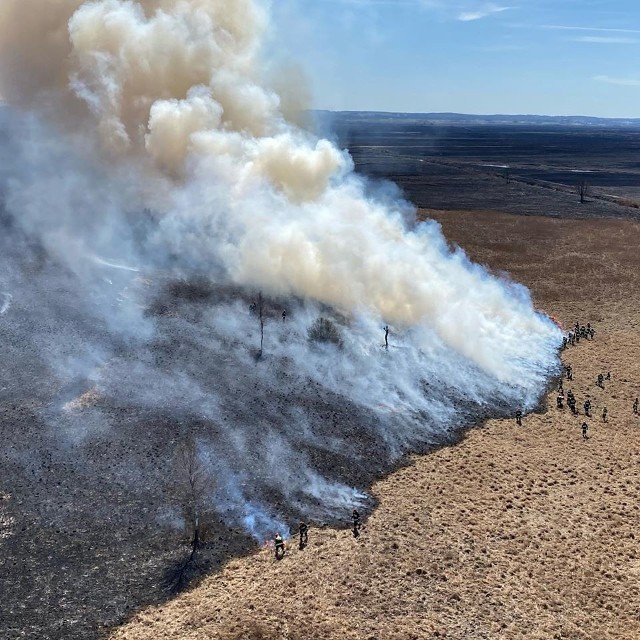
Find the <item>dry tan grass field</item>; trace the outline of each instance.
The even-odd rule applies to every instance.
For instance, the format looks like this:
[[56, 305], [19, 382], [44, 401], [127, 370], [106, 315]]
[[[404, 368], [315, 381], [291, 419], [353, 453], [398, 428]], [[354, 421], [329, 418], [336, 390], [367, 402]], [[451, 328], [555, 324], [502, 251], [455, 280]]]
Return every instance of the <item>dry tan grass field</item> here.
[[[555, 408], [555, 392], [548, 394], [546, 411], [526, 416], [520, 428], [512, 421], [490, 421], [482, 428], [469, 431], [460, 443], [418, 458], [372, 487], [381, 504], [355, 540], [350, 531], [310, 529], [310, 545], [302, 552], [293, 545], [280, 563], [269, 549], [229, 563], [223, 571], [165, 605], [140, 612], [111, 635], [112, 640], [304, 639], [404, 640], [443, 637], [453, 639], [640, 639], [640, 473], [640, 416], [633, 416], [632, 402], [640, 392], [640, 225], [629, 221], [553, 219], [490, 213], [428, 212], [442, 223], [447, 238], [463, 247], [472, 258], [531, 287], [536, 304], [572, 327], [576, 320], [596, 325], [595, 341], [583, 341], [562, 355], [574, 367], [573, 387], [581, 416]], [[588, 396], [594, 405], [587, 442], [581, 438], [582, 404]], [[594, 385], [598, 373], [610, 371], [612, 377], [603, 390]], [[601, 412], [606, 405], [610, 422], [602, 423]]]

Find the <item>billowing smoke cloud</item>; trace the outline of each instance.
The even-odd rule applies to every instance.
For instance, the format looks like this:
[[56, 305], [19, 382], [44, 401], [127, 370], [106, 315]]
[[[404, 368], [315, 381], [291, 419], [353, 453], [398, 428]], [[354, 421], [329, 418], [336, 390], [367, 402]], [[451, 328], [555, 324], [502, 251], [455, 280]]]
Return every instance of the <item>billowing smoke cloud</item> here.
[[[545, 316], [535, 312], [526, 289], [493, 277], [458, 251], [451, 251], [435, 222], [414, 226], [412, 208], [388, 190], [373, 187], [354, 173], [349, 154], [293, 125], [278, 93], [268, 85], [261, 49], [269, 17], [259, 0], [4, 0], [0, 8], [0, 94], [17, 109], [37, 114], [19, 119], [20, 133], [11, 168], [3, 179], [7, 209], [22, 231], [38, 240], [69, 274], [86, 317], [73, 318], [74, 347], [63, 355], [64, 335], [37, 338], [59, 379], [84, 379], [91, 410], [100, 414], [100, 403], [179, 415], [196, 414], [216, 427], [200, 440], [203, 453], [219, 480], [213, 501], [229, 520], [264, 536], [286, 512], [326, 519], [365, 499], [347, 472], [331, 474], [338, 460], [380, 455], [382, 467], [410, 448], [441, 440], [453, 429], [485, 412], [534, 407], [556, 362], [558, 330]], [[307, 331], [320, 314], [332, 318], [341, 335], [341, 344], [311, 344]], [[268, 297], [266, 343], [262, 359], [255, 361], [260, 323], [248, 307], [259, 289]], [[18, 289], [34, 285], [17, 278], [0, 283], [1, 322], [20, 304]], [[179, 294], [174, 278], [189, 281], [197, 275], [209, 282], [195, 298]], [[382, 326], [391, 324], [391, 349], [382, 349]], [[78, 437], [78, 423], [67, 416], [58, 420]], [[82, 410], [83, 403], [67, 404], [66, 414]], [[283, 307], [290, 311], [286, 323], [278, 318]]]

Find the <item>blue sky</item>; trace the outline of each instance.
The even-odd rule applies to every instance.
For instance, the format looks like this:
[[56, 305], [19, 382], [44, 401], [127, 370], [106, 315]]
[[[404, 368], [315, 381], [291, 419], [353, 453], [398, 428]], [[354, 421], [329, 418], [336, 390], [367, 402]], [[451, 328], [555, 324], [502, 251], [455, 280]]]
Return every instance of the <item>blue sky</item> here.
[[609, 117], [640, 117], [640, 0], [479, 0], [272, 0], [275, 44], [281, 53], [300, 63], [308, 75], [315, 109], [485, 113], [528, 113], [555, 115], [591, 115]]

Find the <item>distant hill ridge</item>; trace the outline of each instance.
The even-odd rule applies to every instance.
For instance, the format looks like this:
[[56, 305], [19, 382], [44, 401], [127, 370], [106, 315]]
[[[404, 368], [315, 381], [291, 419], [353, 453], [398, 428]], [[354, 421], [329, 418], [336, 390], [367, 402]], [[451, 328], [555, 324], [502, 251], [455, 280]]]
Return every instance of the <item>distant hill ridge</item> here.
[[314, 110], [310, 112], [317, 118], [322, 119], [328, 118], [354, 122], [390, 120], [431, 122], [441, 124], [489, 124], [502, 125], [506, 124], [584, 126], [613, 127], [640, 127], [640, 118], [606, 118], [590, 116], [557, 116], [522, 114], [515, 115], [499, 114], [486, 115], [451, 113], [412, 113], [361, 111], [340, 111]]
[[[470, 124], [505, 125], [553, 125], [576, 126], [614, 127], [640, 127], [640, 118], [609, 118], [590, 116], [558, 116], [527, 114], [491, 114], [487, 115], [455, 113], [451, 112], [415, 113], [372, 111], [349, 111], [307, 110], [315, 119], [322, 121], [339, 119], [344, 122], [389, 121], [394, 120], [406, 122], [412, 121], [431, 122], [439, 124], [460, 125]], [[8, 115], [11, 108], [0, 101], [0, 118]]]

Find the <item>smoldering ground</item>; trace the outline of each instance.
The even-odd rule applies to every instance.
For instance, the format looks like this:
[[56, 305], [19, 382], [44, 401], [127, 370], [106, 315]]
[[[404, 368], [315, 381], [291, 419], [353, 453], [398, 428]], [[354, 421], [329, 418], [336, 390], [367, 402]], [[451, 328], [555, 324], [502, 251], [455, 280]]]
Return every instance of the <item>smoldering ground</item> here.
[[[353, 507], [367, 505], [366, 487], [405, 453], [447, 440], [455, 430], [488, 414], [533, 408], [557, 367], [558, 328], [536, 311], [525, 288], [497, 279], [448, 246], [436, 224], [413, 225], [411, 207], [392, 190], [372, 186], [352, 173], [349, 154], [290, 123], [282, 99], [264, 80], [261, 42], [269, 23], [263, 4], [249, 0], [51, 2], [7, 0], [0, 11], [0, 91], [15, 107], [5, 113], [1, 184], [3, 197], [0, 322], [5, 352], [2, 369], [3, 428], [8, 434], [4, 462], [15, 481], [3, 491], [14, 496], [13, 512], [28, 511], [29, 525], [71, 536], [109, 524], [113, 535], [146, 535], [162, 548], [161, 538], [185, 526], [176, 451], [185, 442], [194, 443], [199, 463], [212, 480], [200, 499], [224, 555], [222, 523], [261, 541], [300, 518], [341, 523]], [[12, 535], [22, 557], [33, 551], [20, 535]], [[312, 331], [321, 316], [331, 331]], [[390, 346], [384, 347], [384, 326], [390, 325]]]
[[[4, 350], [2, 364], [3, 491], [9, 498], [2, 503], [9, 525], [2, 542], [5, 567], [3, 625], [39, 637], [89, 637], [97, 622], [114, 624], [141, 602], [155, 601], [166, 593], [163, 571], [177, 561], [191, 531], [184, 507], [185, 478], [175, 462], [177, 449], [189, 440], [197, 443], [199, 459], [213, 480], [202, 499], [209, 529], [200, 570], [209, 570], [249, 545], [245, 535], [261, 540], [301, 519], [343, 524], [354, 506], [368, 505], [367, 486], [406, 451], [425, 449], [487, 413], [507, 413], [517, 406], [532, 406], [553, 366], [553, 340], [546, 341], [541, 361], [522, 361], [522, 375], [501, 381], [447, 344], [428, 326], [391, 326], [389, 350], [384, 349], [384, 318], [364, 307], [338, 310], [309, 298], [265, 290], [263, 352], [259, 359], [260, 322], [250, 306], [258, 300], [259, 288], [234, 283], [215, 253], [199, 259], [193, 242], [184, 253], [176, 252], [176, 238], [163, 238], [168, 219], [129, 200], [129, 178], [117, 172], [103, 175], [77, 149], [39, 122], [13, 114], [4, 162], [0, 285], [7, 307], [0, 319]], [[310, 340], [310, 330], [320, 316], [333, 321], [340, 343]], [[526, 322], [512, 333], [505, 327], [503, 339], [528, 342]]]
[[[16, 173], [5, 182], [7, 214], [2, 289], [11, 306], [3, 318], [3, 331], [17, 331], [12, 348], [41, 363], [42, 386], [50, 391], [41, 415], [63, 446], [88, 444], [95, 438], [114, 438], [120, 429], [112, 414], [113, 409], [145, 412], [149, 423], [157, 416], [173, 416], [177, 422], [194, 417], [210, 426], [198, 439], [217, 485], [209, 499], [231, 525], [246, 525], [259, 541], [265, 538], [288, 517], [332, 521], [362, 503], [367, 482], [406, 451], [445, 440], [453, 430], [485, 413], [533, 407], [553, 366], [553, 330], [544, 336], [542, 362], [527, 361], [523, 352], [520, 375], [498, 377], [447, 344], [430, 326], [392, 326], [389, 350], [384, 348], [384, 318], [365, 308], [339, 311], [309, 298], [273, 293], [265, 299], [262, 353], [259, 312], [249, 310], [259, 295], [257, 288], [234, 284], [214, 255], [197, 262], [196, 243], [180, 255], [173, 252], [175, 237], [163, 245], [161, 234], [168, 218], [142, 211], [126, 211], [127, 190], [119, 188], [120, 175], [94, 186], [95, 172], [73, 160], [74, 149], [48, 139], [38, 124], [35, 130], [23, 135], [30, 158], [14, 154]], [[512, 350], [514, 340], [532, 349], [526, 318], [522, 327], [498, 327], [497, 336]], [[333, 323], [340, 342], [310, 340], [310, 330], [320, 316]], [[443, 241], [434, 235], [443, 258], [491, 283], [488, 277], [458, 254], [448, 254]], [[482, 342], [488, 319], [471, 317], [473, 335], [461, 338], [468, 343]], [[339, 407], [359, 425], [355, 431], [345, 427], [344, 415], [320, 407]], [[13, 371], [21, 353], [7, 359], [7, 378], [21, 379]], [[135, 483], [143, 480], [135, 470], [123, 467], [122, 477], [133, 473]], [[19, 390], [29, 393], [24, 380]], [[85, 211], [95, 212], [87, 222]], [[519, 363], [507, 362], [516, 371]]]

